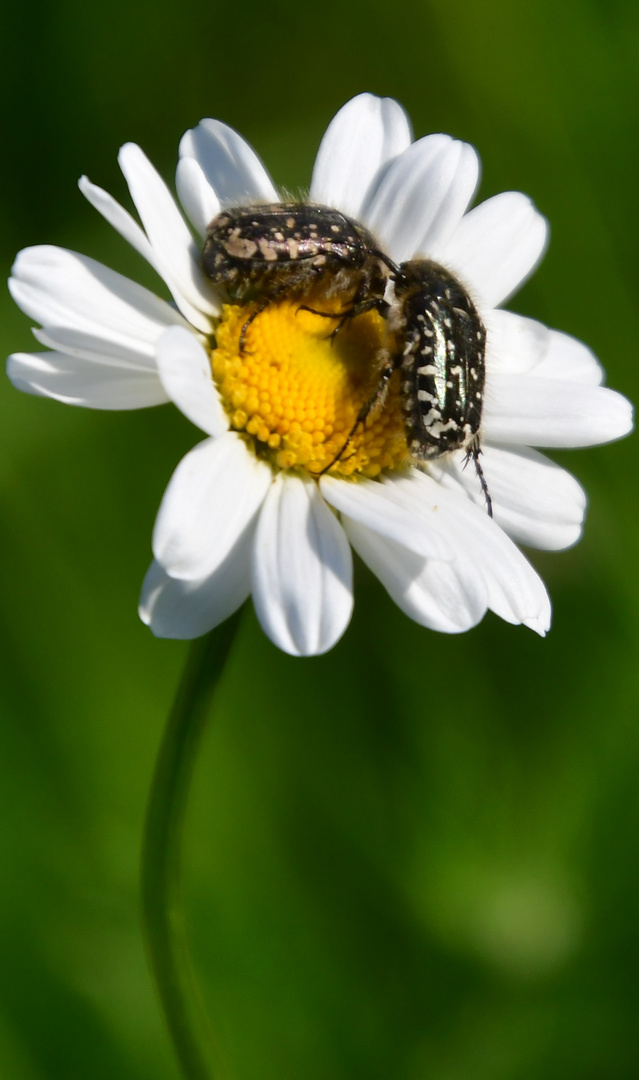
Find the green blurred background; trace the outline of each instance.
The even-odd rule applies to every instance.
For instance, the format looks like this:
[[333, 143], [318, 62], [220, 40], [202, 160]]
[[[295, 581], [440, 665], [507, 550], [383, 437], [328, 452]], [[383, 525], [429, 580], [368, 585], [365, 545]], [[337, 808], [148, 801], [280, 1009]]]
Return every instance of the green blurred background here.
[[[370, 573], [358, 567], [355, 618], [343, 641], [323, 659], [292, 660], [270, 645], [247, 610], [199, 762], [187, 826], [186, 885], [194, 958], [235, 1080], [633, 1080], [639, 1075], [639, 720], [636, 444], [631, 439], [611, 447], [555, 455], [585, 483], [591, 503], [584, 541], [568, 553], [531, 555], [553, 594], [554, 627], [545, 642], [490, 615], [473, 632], [454, 638], [421, 630], [397, 611]], [[318, 140], [337, 107], [363, 88], [401, 100], [418, 135], [443, 129], [478, 146], [484, 169], [481, 196], [512, 188], [528, 192], [553, 224], [550, 253], [512, 306], [587, 341], [602, 359], [611, 384], [637, 401], [639, 8], [633, 0], [474, 0], [326, 3], [317, 8], [280, 0], [235, 7], [189, 0], [112, 0], [108, 8], [74, 0], [2, 8], [0, 235], [5, 272], [19, 247], [45, 242], [76, 248], [158, 288], [150, 272], [80, 197], [75, 180], [82, 173], [127, 201], [115, 154], [122, 141], [138, 141], [167, 178], [172, 178], [179, 136], [204, 115], [222, 118], [249, 138], [281, 184], [295, 191], [307, 186]], [[199, 434], [172, 406], [128, 414], [88, 412], [19, 394], [1, 385], [2, 643], [0, 761], [0, 1077], [12, 1080], [176, 1080], [177, 1072], [146, 967], [138, 917], [138, 857], [145, 800], [163, 723], [185, 656], [185, 645], [154, 640], [135, 615], [154, 516], [168, 476]], [[1, 295], [2, 351], [37, 348], [25, 317]]]

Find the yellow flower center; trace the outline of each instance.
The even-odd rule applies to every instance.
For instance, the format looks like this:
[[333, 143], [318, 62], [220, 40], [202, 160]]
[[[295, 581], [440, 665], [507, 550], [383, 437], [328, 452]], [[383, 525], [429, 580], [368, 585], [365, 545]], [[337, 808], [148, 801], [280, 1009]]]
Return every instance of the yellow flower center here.
[[246, 327], [243, 350], [239, 346], [243, 327], [256, 310], [256, 305], [226, 305], [216, 332], [217, 346], [212, 353], [212, 372], [233, 428], [250, 436], [255, 452], [271, 461], [278, 469], [301, 469], [316, 476], [326, 470], [336, 475], [374, 477], [384, 469], [397, 468], [408, 459], [399, 396], [399, 371], [392, 376], [382, 408], [375, 408], [348, 439], [362, 407], [373, 398], [379, 385], [384, 345], [388, 345], [386, 321], [374, 310], [345, 321], [334, 337], [330, 337], [340, 321], [301, 309], [301, 302], [330, 314], [342, 309], [341, 299], [309, 296], [272, 302]]

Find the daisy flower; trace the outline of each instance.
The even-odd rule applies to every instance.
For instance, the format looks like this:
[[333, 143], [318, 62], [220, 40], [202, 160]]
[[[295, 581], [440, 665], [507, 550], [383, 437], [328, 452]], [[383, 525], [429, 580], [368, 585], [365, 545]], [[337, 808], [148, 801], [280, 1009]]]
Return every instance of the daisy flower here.
[[[25, 249], [14, 263], [10, 286], [14, 301], [42, 327], [32, 332], [46, 351], [10, 356], [8, 374], [16, 388], [71, 404], [102, 409], [133, 409], [172, 401], [207, 436], [178, 464], [165, 492], [153, 531], [153, 562], [143, 584], [140, 615], [158, 637], [195, 638], [222, 622], [251, 595], [261, 626], [274, 643], [292, 655], [316, 655], [332, 648], [348, 626], [353, 606], [351, 548], [358, 552], [406, 615], [430, 629], [453, 633], [476, 626], [487, 610], [545, 635], [551, 619], [545, 585], [515, 544], [558, 550], [578, 541], [587, 500], [578, 482], [532, 447], [579, 447], [617, 439], [631, 431], [631, 407], [624, 397], [601, 386], [603, 371], [588, 347], [573, 338], [500, 308], [536, 267], [547, 244], [547, 223], [524, 194], [504, 192], [469, 210], [480, 176], [475, 149], [440, 133], [413, 141], [406, 115], [395, 101], [362, 94], [340, 109], [323, 137], [314, 167], [308, 201], [337, 209], [364, 225], [395, 263], [425, 257], [445, 267], [467, 291], [486, 329], [486, 381], [480, 432], [483, 471], [495, 514], [489, 517], [479, 479], [462, 449], [417, 467], [409, 458], [403, 425], [399, 371], [391, 378], [384, 403], [343, 444], [380, 375], [376, 360], [389, 335], [388, 322], [375, 310], [354, 317], [333, 337], [313, 307], [314, 295], [277, 298], [246, 326], [250, 306], [228, 303], [202, 272], [201, 251], [209, 223], [225, 208], [278, 202], [280, 197], [262, 162], [237, 132], [209, 118], [183, 136], [175, 181], [182, 210], [139, 146], [126, 143], [118, 158], [142, 225], [106, 192], [83, 177], [79, 185], [86, 198], [153, 267], [172, 295], [172, 303], [83, 255], [49, 245]], [[325, 289], [322, 299], [336, 313], [342, 301]]]

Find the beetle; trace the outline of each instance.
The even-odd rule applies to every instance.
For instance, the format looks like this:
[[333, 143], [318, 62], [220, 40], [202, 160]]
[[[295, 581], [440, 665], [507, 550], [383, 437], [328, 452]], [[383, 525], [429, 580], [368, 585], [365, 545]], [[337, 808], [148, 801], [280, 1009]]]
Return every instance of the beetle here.
[[242, 304], [256, 299], [257, 306], [242, 328], [239, 348], [243, 350], [246, 331], [253, 320], [275, 299], [285, 296], [302, 296], [317, 284], [321, 284], [325, 296], [344, 296], [348, 298], [346, 308], [337, 315], [323, 312], [314, 313], [340, 319], [335, 334], [345, 320], [375, 308], [384, 315], [388, 309], [384, 294], [393, 263], [379, 249], [374, 238], [365, 227], [339, 211], [319, 204], [286, 202], [228, 208], [215, 217], [208, 226], [202, 257], [204, 271], [214, 285], [225, 289], [232, 301]]
[[451, 451], [465, 448], [468, 460], [472, 457], [486, 502], [487, 512], [492, 518], [492, 502], [479, 459], [481, 451], [480, 432], [485, 386], [486, 329], [468, 292], [453, 274], [434, 261], [424, 259], [404, 262], [395, 275], [394, 288], [395, 298], [390, 323], [399, 344], [392, 363], [401, 370], [401, 403], [408, 447], [411, 457], [419, 461], [434, 460]]
[[400, 398], [407, 444], [411, 458], [419, 462], [433, 461], [452, 451], [466, 449], [467, 460], [473, 459], [489, 516], [493, 515], [492, 502], [479, 457], [481, 452], [480, 431], [485, 383], [486, 330], [468, 292], [452, 273], [431, 259], [405, 261], [392, 269], [394, 296], [389, 309], [389, 324], [395, 343], [381, 367], [378, 384], [374, 394], [363, 406], [345, 444], [335, 460], [340, 457], [358, 426], [366, 420], [370, 412], [383, 404], [388, 383], [394, 371], [400, 370]]

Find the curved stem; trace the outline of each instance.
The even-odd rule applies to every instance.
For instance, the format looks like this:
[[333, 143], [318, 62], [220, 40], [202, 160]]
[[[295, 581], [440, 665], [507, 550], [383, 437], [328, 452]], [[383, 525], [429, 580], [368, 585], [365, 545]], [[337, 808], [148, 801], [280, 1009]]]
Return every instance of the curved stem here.
[[189, 960], [180, 890], [181, 846], [187, 797], [196, 757], [209, 708], [231, 647], [240, 618], [238, 613], [204, 637], [193, 642], [176, 698], [167, 723], [153, 776], [147, 812], [142, 858], [142, 901], [148, 953], [165, 1017], [184, 1076], [191, 1080], [211, 1080], [222, 1075], [219, 1066], [213, 1066], [212, 1058], [216, 1056], [213, 1036]]

